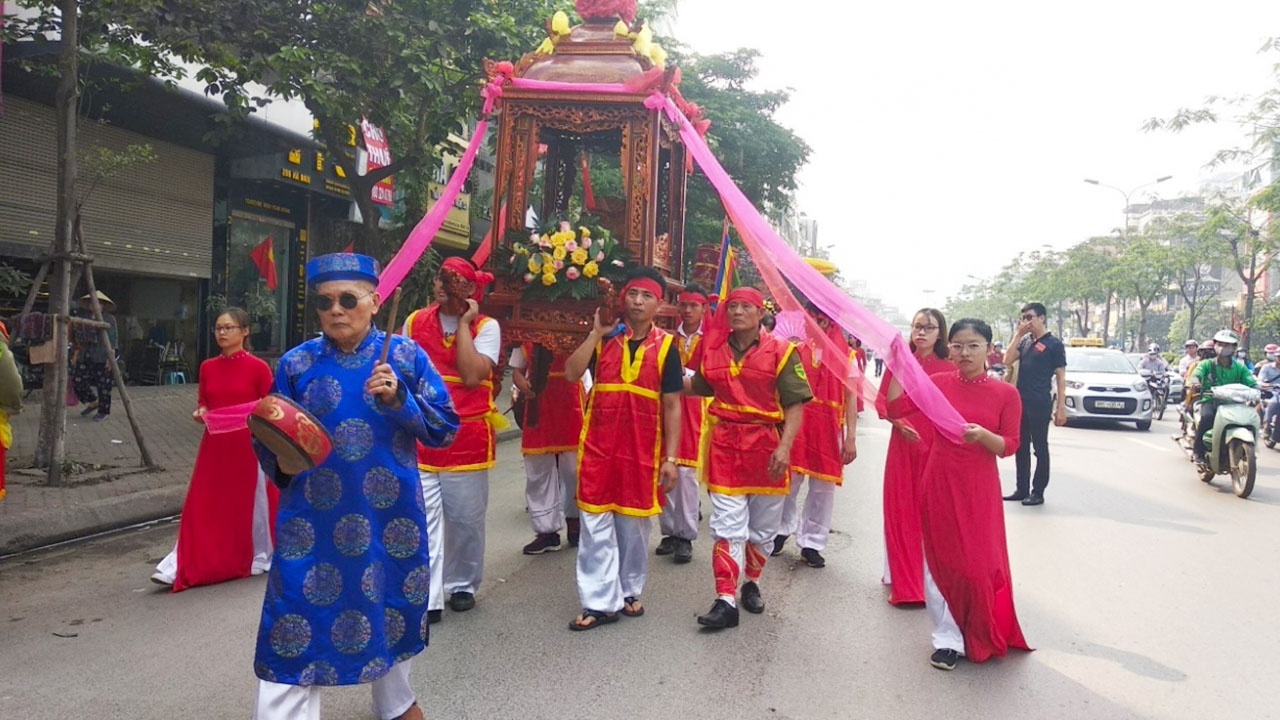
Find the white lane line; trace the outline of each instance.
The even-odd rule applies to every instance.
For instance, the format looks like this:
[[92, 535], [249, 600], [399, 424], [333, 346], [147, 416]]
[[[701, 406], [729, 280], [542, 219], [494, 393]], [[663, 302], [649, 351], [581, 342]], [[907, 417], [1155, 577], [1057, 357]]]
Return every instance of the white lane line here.
[[1174, 450], [1175, 446], [1169, 446], [1157, 445], [1141, 440], [1134, 438], [1127, 438], [1132, 442], [1147, 448], [1163, 452], [1166, 451]]

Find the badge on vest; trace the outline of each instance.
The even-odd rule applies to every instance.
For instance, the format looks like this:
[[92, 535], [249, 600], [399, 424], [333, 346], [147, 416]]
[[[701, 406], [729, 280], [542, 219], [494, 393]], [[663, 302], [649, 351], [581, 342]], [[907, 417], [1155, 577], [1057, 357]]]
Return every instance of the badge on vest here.
[[1042, 353], [1046, 351], [1046, 346], [1041, 342], [1037, 342], [1034, 347], [1037, 351]]

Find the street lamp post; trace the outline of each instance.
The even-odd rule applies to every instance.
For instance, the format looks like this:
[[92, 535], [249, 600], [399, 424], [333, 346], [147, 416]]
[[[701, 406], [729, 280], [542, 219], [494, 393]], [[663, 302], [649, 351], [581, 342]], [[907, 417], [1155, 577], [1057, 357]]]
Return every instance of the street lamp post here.
[[[1131, 207], [1130, 197], [1139, 190], [1164, 182], [1172, 178], [1172, 175], [1165, 175], [1154, 180], [1140, 185], [1126, 191], [1119, 187], [1101, 182], [1095, 179], [1085, 178], [1084, 182], [1089, 184], [1114, 190], [1120, 193], [1124, 199], [1124, 205], [1123, 212], [1124, 218], [1121, 230], [1121, 241], [1127, 241], [1129, 225], [1130, 205]], [[1127, 299], [1121, 301], [1120, 318], [1120, 331], [1122, 347], [1126, 346], [1127, 336], [1127, 327], [1125, 327]]]

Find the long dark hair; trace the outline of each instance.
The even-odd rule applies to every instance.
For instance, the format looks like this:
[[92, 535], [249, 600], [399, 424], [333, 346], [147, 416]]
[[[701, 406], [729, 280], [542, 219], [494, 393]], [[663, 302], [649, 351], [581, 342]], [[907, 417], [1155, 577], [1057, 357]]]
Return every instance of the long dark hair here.
[[947, 338], [949, 340], [959, 332], [966, 329], [970, 329], [984, 337], [989, 345], [993, 339], [993, 333], [989, 325], [985, 322], [979, 319], [971, 318], [962, 318], [954, 323], [950, 329]]
[[[230, 316], [237, 325], [246, 330], [250, 329], [251, 323], [250, 317], [246, 310], [242, 308], [234, 306], [228, 306], [216, 314], [214, 318], [214, 324], [216, 328], [218, 318], [225, 316]], [[243, 346], [246, 351], [251, 350], [250, 336], [246, 335]]]
[[[938, 328], [938, 336], [933, 347], [933, 352], [937, 358], [944, 360], [949, 359], [949, 352], [947, 339], [942, 332], [947, 327], [944, 315], [939, 309], [928, 307], [919, 309], [911, 318], [914, 324], [914, 318], [922, 314], [929, 315]], [[912, 351], [915, 352], [914, 344], [912, 344]]]

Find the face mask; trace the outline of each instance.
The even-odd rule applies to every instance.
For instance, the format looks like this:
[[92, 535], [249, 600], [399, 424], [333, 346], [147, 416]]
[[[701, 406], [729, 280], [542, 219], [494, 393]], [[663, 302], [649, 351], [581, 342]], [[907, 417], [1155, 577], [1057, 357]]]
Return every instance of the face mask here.
[[1266, 355], [1266, 359], [1269, 363], [1270, 362], [1274, 361], [1276, 359], [1276, 355], [1272, 354], [1268, 354]]
[[1222, 348], [1217, 351], [1217, 356], [1220, 358], [1231, 358], [1236, 354], [1229, 348]]

